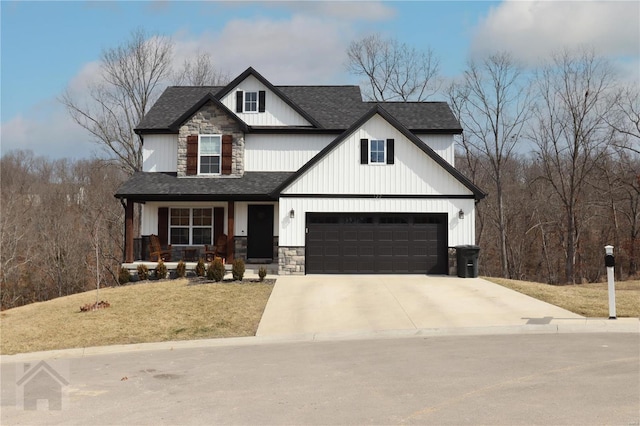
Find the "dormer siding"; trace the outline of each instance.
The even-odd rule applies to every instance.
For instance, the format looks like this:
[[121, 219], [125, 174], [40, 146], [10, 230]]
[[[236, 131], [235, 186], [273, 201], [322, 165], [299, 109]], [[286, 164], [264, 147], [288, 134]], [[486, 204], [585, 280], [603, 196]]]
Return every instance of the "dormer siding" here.
[[210, 101], [201, 108], [179, 128], [178, 141], [177, 173], [179, 177], [187, 176], [187, 137], [191, 135], [202, 135], [209, 134], [232, 135], [232, 152], [231, 156], [232, 160], [230, 177], [241, 177], [244, 173], [244, 133], [241, 129], [239, 123], [226, 112], [221, 110]]

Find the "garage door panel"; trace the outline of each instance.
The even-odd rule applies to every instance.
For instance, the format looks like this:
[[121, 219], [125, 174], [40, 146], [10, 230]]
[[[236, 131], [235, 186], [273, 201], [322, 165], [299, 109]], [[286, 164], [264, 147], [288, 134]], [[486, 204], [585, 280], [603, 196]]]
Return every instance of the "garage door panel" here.
[[447, 272], [446, 214], [382, 214], [378, 213], [362, 214], [313, 214], [307, 217], [308, 232], [307, 236], [306, 261], [307, 273], [427, 273], [442, 274]]

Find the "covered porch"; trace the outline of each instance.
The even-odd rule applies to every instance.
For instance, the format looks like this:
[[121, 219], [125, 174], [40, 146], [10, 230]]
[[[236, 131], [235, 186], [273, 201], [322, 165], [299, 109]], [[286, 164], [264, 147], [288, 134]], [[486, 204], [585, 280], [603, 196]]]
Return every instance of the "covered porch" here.
[[[167, 261], [196, 262], [205, 253], [207, 245], [215, 245], [222, 234], [227, 239], [225, 259], [229, 265], [236, 258], [241, 258], [247, 263], [267, 264], [272, 263], [277, 265], [279, 224], [278, 218], [279, 196], [274, 191], [292, 173], [288, 172], [247, 172], [241, 177], [179, 177], [172, 173], [138, 172], [120, 187], [115, 196], [120, 199], [125, 211], [124, 265], [138, 261], [157, 261], [148, 256], [143, 242], [152, 235], [157, 235], [164, 250], [169, 253]], [[140, 229], [137, 236], [134, 225], [136, 205], [140, 206]]]

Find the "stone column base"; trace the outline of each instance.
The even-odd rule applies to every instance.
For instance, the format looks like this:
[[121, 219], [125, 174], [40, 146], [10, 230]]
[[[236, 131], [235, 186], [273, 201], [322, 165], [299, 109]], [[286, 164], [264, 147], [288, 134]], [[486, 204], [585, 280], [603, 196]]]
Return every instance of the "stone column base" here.
[[284, 247], [280, 246], [278, 250], [279, 275], [305, 275], [305, 247]]

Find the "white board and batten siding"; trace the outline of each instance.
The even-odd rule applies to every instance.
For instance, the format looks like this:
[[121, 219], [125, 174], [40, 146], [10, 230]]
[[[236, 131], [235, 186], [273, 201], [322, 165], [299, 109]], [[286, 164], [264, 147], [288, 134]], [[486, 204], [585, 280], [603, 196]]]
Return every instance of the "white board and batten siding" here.
[[[473, 244], [475, 240], [475, 202], [472, 192], [379, 115], [375, 115], [360, 128], [351, 134], [283, 191], [280, 200], [280, 232], [279, 245], [284, 246], [305, 246], [306, 212], [323, 213], [447, 213], [448, 245]], [[360, 139], [394, 139], [394, 165], [360, 164]], [[451, 143], [451, 136], [439, 138], [430, 136], [427, 141], [435, 141], [445, 151], [446, 140]], [[461, 196], [469, 198], [402, 198], [403, 195], [448, 196]], [[458, 219], [459, 210], [464, 211], [464, 219]], [[375, 198], [376, 195], [394, 196], [394, 198]], [[339, 194], [360, 196], [340, 198]], [[289, 218], [289, 212], [293, 209], [295, 218]], [[332, 197], [321, 197], [328, 194]]]
[[[282, 195], [293, 194], [360, 194], [383, 195], [469, 195], [473, 193], [379, 115], [375, 115], [360, 128], [350, 135], [283, 191]], [[394, 139], [394, 164], [360, 164], [360, 142], [362, 138], [371, 139]]]
[[178, 141], [178, 134], [152, 134], [143, 136], [143, 172], [177, 172]]
[[[448, 218], [447, 224], [448, 234], [448, 247], [465, 244], [475, 244], [475, 199], [396, 199], [386, 198], [382, 199], [364, 198], [293, 198], [280, 197], [279, 225], [280, 229], [279, 244], [283, 246], [301, 247], [305, 245], [306, 219], [306, 212], [323, 213], [352, 213], [356, 212], [373, 213], [446, 213]], [[464, 219], [459, 219], [458, 214], [461, 209], [464, 213]], [[296, 217], [290, 218], [289, 213], [293, 209]]]
[[451, 165], [455, 167], [455, 147], [453, 135], [445, 134], [420, 134], [422, 135], [417, 135], [423, 142], [431, 148]]
[[245, 171], [296, 171], [316, 155], [338, 135], [297, 135], [245, 134]]
[[[231, 111], [235, 113], [238, 117], [250, 126], [310, 126], [309, 122], [257, 79], [250, 74], [246, 79], [241, 82], [237, 87], [221, 99], [222, 103]], [[247, 113], [236, 113], [236, 91], [238, 90], [245, 92], [258, 92], [264, 90], [266, 95], [265, 102], [265, 113], [260, 113], [253, 112]]]

